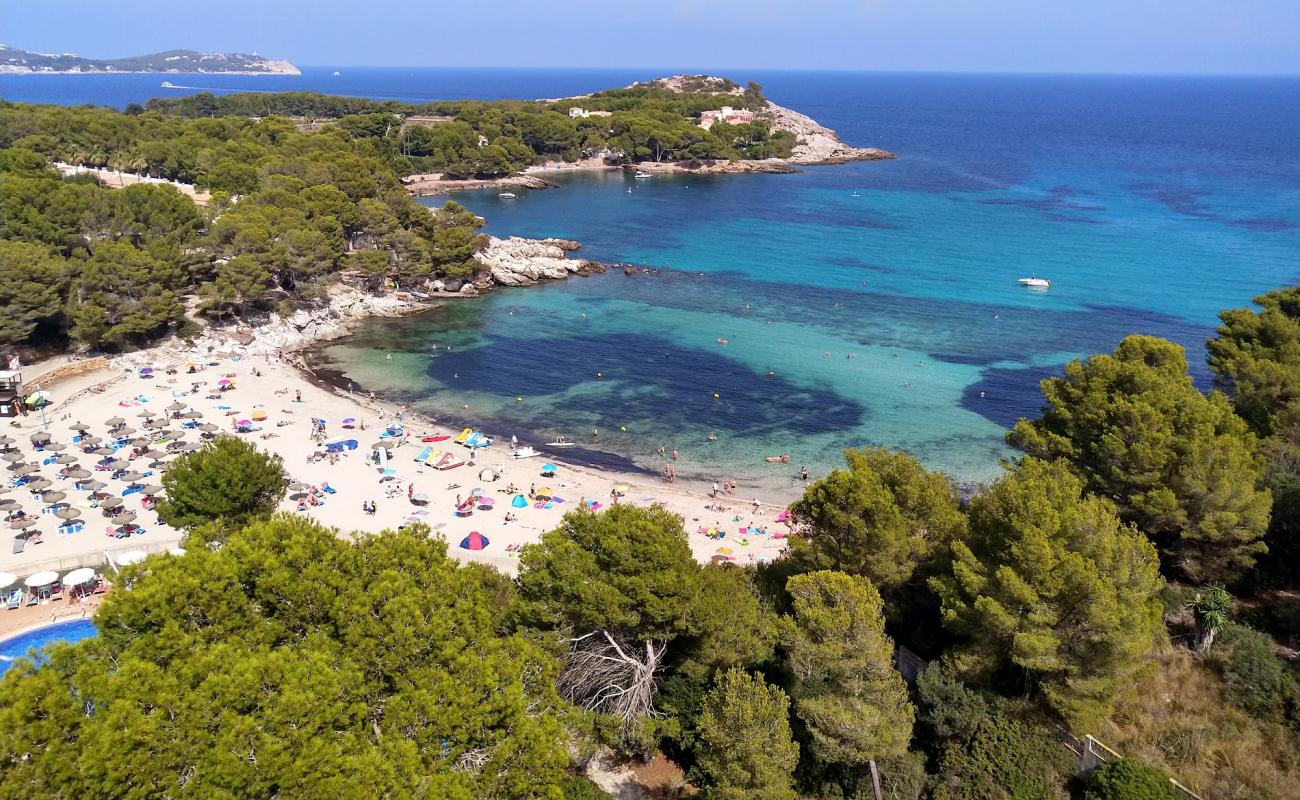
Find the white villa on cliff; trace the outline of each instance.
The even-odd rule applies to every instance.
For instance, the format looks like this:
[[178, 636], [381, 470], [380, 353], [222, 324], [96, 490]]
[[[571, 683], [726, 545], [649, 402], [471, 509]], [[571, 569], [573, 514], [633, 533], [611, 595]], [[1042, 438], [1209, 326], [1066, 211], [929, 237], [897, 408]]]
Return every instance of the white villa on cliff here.
[[729, 106], [724, 106], [719, 110], [709, 110], [701, 112], [699, 125], [707, 130], [715, 123], [722, 122], [729, 124], [740, 124], [753, 122], [755, 116], [753, 111], [742, 109], [735, 109]]
[[569, 118], [609, 117], [613, 112], [598, 110], [586, 110], [580, 107], [571, 107], [568, 112]]

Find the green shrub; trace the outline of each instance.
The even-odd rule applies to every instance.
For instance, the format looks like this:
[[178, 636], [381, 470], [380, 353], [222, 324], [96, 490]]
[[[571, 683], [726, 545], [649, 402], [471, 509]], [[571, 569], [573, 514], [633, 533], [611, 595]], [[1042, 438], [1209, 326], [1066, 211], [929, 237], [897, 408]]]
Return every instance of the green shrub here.
[[1294, 672], [1274, 651], [1272, 639], [1243, 625], [1231, 623], [1224, 627], [1214, 663], [1224, 681], [1228, 698], [1256, 718], [1286, 723], [1300, 700], [1300, 692]]
[[1008, 718], [991, 718], [982, 723], [969, 744], [951, 744], [944, 752], [932, 796], [936, 800], [1056, 800], [1067, 796], [1064, 787], [1074, 769], [1074, 759], [1068, 750], [1043, 731]]
[[1168, 776], [1160, 769], [1147, 766], [1130, 759], [1122, 759], [1103, 766], [1096, 770], [1090, 778], [1084, 794], [1084, 800], [1182, 800], [1182, 796], [1170, 782]]
[[565, 781], [561, 786], [564, 800], [609, 800], [609, 796], [594, 783], [583, 776], [574, 776]]

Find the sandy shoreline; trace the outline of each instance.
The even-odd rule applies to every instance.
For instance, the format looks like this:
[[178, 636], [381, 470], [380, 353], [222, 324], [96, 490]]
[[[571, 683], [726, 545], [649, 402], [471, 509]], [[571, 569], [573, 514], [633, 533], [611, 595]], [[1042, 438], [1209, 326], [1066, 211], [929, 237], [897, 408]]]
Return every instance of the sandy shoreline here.
[[[54, 404], [47, 409], [48, 431], [54, 442], [71, 443], [76, 422], [89, 425], [91, 435], [106, 436], [108, 418], [120, 416], [139, 429], [144, 411], [166, 415], [167, 406], [177, 401], [203, 416], [194, 423], [215, 425], [218, 432], [240, 436], [281, 457], [291, 479], [318, 488], [328, 484], [336, 493], [320, 493], [321, 505], [300, 507], [297, 499], [285, 499], [280, 510], [308, 515], [342, 532], [372, 532], [418, 522], [427, 523], [458, 558], [489, 563], [510, 574], [516, 570], [518, 548], [536, 540], [583, 500], [609, 507], [614, 487], [625, 486], [617, 502], [644, 505], [659, 503], [683, 517], [692, 551], [702, 562], [722, 553], [746, 564], [775, 558], [784, 550], [787, 527], [777, 520], [781, 505], [754, 505], [748, 495], [722, 496], [716, 503], [696, 485], [669, 484], [656, 475], [593, 468], [565, 461], [562, 450], [546, 448], [546, 442], [519, 441], [543, 451], [533, 458], [513, 459], [507, 430], [489, 432], [503, 437], [475, 454], [451, 441], [420, 442], [426, 436], [456, 436], [460, 430], [420, 418], [389, 402], [341, 389], [311, 373], [299, 353], [198, 354], [173, 343], [113, 358], [108, 367], [49, 385]], [[41, 465], [54, 451], [36, 452], [28, 439], [43, 428], [40, 415], [28, 415], [3, 428], [27, 463], [33, 463], [82, 513], [83, 531], [60, 535], [56, 517], [42, 512], [43, 501], [20, 486], [4, 494], [35, 517], [42, 544], [28, 543], [21, 554], [0, 545], [0, 570], [22, 577], [47, 568], [62, 573], [82, 565], [98, 567], [128, 550], [163, 551], [178, 544], [181, 533], [161, 523], [138, 494], [122, 498], [146, 532], [121, 539], [105, 536], [110, 524], [69, 479], [59, 477], [57, 464]], [[326, 441], [355, 439], [358, 448], [343, 452], [334, 463], [312, 457], [318, 446], [310, 437], [312, 417], [326, 419]], [[386, 474], [370, 459], [386, 425], [400, 421], [411, 435], [395, 440]], [[415, 460], [426, 447], [452, 453], [466, 464], [444, 472]], [[478, 488], [491, 501], [491, 510], [475, 509], [469, 517], [456, 514], [456, 506]], [[516, 507], [514, 497], [529, 495], [531, 489], [550, 489], [555, 501]], [[488, 536], [490, 545], [479, 552], [459, 548], [460, 542], [472, 531]], [[59, 452], [76, 456], [81, 467], [92, 470], [99, 457], [70, 447]], [[249, 432], [233, 434], [234, 421], [263, 416]], [[112, 493], [124, 491], [126, 484], [94, 471]], [[168, 423], [188, 441], [199, 442], [199, 431], [180, 429], [178, 420]], [[220, 380], [234, 381], [235, 390], [215, 391]], [[542, 476], [542, 465], [555, 464], [555, 475]], [[377, 504], [375, 515], [363, 511], [365, 501]], [[153, 377], [140, 377], [141, 367], [153, 367]], [[408, 496], [426, 496], [425, 503], [413, 503]], [[156, 484], [159, 471], [142, 481]], [[43, 364], [25, 368], [35, 374]], [[501, 476], [492, 481], [489, 467]], [[344, 429], [344, 419], [357, 421]]]

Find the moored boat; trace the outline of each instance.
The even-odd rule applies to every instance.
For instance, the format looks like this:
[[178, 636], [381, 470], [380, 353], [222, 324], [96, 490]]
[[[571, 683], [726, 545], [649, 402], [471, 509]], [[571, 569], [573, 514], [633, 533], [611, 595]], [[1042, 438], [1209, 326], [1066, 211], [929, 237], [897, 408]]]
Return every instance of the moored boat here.
[[1050, 288], [1050, 280], [1034, 276], [1030, 277], [1023, 277], [1018, 280], [1019, 284], [1028, 288], [1045, 289]]

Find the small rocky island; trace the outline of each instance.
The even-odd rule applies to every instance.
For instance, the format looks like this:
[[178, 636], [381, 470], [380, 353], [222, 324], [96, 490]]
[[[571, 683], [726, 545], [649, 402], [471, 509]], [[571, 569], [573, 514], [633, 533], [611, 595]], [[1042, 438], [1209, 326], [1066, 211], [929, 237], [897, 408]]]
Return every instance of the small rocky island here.
[[244, 75], [299, 75], [299, 69], [287, 61], [268, 59], [257, 54], [235, 53], [206, 53], [190, 50], [174, 50], [139, 56], [107, 59], [83, 57], [74, 53], [50, 54], [33, 52], [0, 45], [0, 73], [20, 74], [25, 73], [60, 74], [153, 73], [233, 74]]

